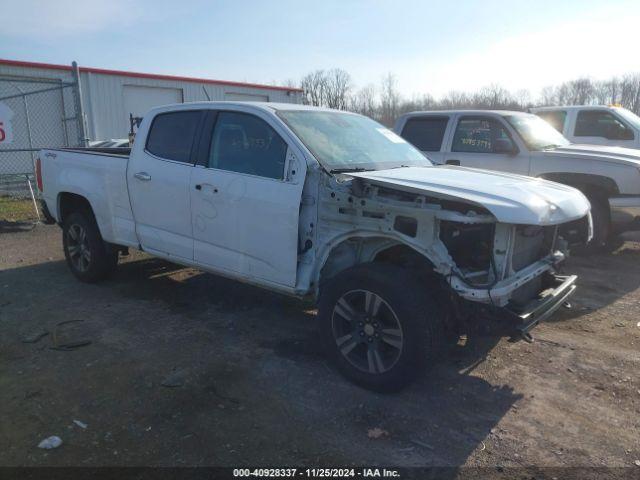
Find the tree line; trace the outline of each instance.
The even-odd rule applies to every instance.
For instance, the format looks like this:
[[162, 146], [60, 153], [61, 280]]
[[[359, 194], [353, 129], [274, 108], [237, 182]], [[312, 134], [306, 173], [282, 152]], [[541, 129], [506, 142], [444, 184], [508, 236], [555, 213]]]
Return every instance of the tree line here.
[[535, 106], [563, 105], [618, 104], [640, 115], [640, 73], [632, 73], [602, 81], [597, 81], [584, 77], [543, 88], [537, 98], [533, 98], [528, 90], [509, 91], [496, 83], [482, 88], [475, 92], [451, 91], [438, 99], [427, 93], [406, 99], [399, 91], [396, 77], [391, 73], [384, 75], [378, 85], [371, 84], [356, 89], [349, 72], [338, 68], [326, 70], [316, 70], [304, 76], [298, 84], [303, 90], [303, 100], [305, 104], [352, 111], [366, 115], [388, 126], [392, 125], [398, 115], [411, 111], [422, 110], [455, 109], [503, 109], [524, 111]]

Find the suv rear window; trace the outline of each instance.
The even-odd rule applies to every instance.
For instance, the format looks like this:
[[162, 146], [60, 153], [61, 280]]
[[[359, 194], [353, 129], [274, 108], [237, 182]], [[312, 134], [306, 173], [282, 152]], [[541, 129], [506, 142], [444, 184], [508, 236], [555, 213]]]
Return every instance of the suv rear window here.
[[147, 151], [161, 158], [181, 162], [190, 163], [191, 151], [194, 139], [201, 116], [202, 112], [197, 110], [174, 112], [158, 114], [154, 119], [149, 132], [146, 147]]
[[547, 111], [537, 112], [536, 115], [544, 120], [557, 130], [558, 132], [563, 133], [567, 112], [562, 110], [556, 111]]
[[448, 117], [424, 117], [420, 118], [412, 118], [408, 119], [400, 135], [421, 151], [427, 151], [436, 152], [441, 150], [441, 146], [448, 122]]

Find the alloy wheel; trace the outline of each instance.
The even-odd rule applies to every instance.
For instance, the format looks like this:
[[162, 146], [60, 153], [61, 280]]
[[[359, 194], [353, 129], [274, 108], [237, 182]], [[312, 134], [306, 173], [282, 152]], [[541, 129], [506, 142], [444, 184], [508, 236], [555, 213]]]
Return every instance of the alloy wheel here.
[[371, 374], [379, 374], [389, 371], [397, 362], [402, 352], [403, 346], [403, 332], [396, 313], [384, 299], [375, 293], [367, 290], [354, 290], [346, 293], [339, 298], [334, 307], [332, 314], [332, 327], [334, 339], [338, 348], [342, 355], [351, 365], [364, 372]]
[[74, 268], [81, 272], [86, 272], [89, 268], [91, 260], [91, 253], [86, 231], [80, 224], [72, 224], [67, 231], [67, 248], [70, 260]]

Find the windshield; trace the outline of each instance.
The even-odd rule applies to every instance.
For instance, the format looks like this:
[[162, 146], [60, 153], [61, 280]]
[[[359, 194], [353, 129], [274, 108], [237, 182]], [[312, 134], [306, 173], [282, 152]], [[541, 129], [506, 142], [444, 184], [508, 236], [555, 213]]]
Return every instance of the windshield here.
[[635, 129], [640, 130], [640, 118], [634, 113], [624, 108], [616, 108], [615, 111], [618, 114]]
[[565, 146], [571, 144], [568, 140], [548, 123], [535, 115], [512, 115], [504, 117], [518, 133], [529, 149], [533, 151]]
[[335, 172], [365, 170], [378, 170], [406, 166], [431, 166], [431, 162], [419, 151], [393, 132], [367, 117], [353, 114], [330, 111], [291, 111], [279, 111], [278, 114], [300, 139], [326, 170]]

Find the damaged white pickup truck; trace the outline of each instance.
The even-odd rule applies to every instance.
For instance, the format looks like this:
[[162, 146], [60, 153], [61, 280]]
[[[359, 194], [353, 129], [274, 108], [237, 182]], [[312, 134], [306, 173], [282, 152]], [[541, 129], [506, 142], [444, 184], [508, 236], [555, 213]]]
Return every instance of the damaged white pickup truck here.
[[131, 153], [118, 154], [110, 150], [42, 150], [36, 163], [37, 181], [49, 212], [63, 228], [63, 245], [69, 268], [81, 280], [91, 282], [104, 278], [115, 268], [120, 254], [133, 247], [165, 259], [291, 295], [318, 299], [321, 340], [338, 369], [353, 381], [373, 390], [398, 390], [416, 376], [446, 341], [482, 322], [502, 320], [522, 335], [562, 305], [575, 289], [576, 276], [557, 276], [556, 267], [565, 257], [567, 243], [557, 234], [559, 225], [589, 216], [589, 203], [578, 190], [549, 181], [451, 166], [433, 166], [425, 156], [397, 135], [368, 118], [349, 113], [288, 104], [208, 102], [168, 106], [151, 110], [144, 118]]

